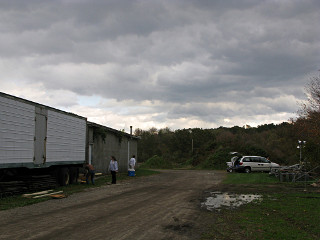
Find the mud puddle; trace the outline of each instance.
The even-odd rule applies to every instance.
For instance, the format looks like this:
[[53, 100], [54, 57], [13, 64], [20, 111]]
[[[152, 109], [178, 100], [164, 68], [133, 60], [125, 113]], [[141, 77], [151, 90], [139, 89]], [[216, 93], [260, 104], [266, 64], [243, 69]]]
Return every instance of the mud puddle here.
[[251, 194], [233, 194], [217, 192], [210, 192], [210, 196], [206, 198], [205, 202], [201, 203], [201, 207], [206, 209], [210, 211], [219, 211], [224, 208], [235, 208], [240, 206], [244, 204], [247, 204], [254, 201], [258, 201], [262, 200], [262, 196], [261, 195]]

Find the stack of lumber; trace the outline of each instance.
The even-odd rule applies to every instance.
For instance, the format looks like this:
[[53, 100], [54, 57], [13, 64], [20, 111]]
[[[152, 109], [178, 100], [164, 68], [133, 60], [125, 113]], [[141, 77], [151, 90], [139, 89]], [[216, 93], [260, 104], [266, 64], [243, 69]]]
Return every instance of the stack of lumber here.
[[45, 190], [47, 191], [36, 192], [34, 193], [24, 194], [21, 196], [28, 198], [38, 198], [47, 197], [58, 198], [62, 198], [66, 197], [63, 193], [63, 191], [58, 191], [54, 192], [54, 190]]

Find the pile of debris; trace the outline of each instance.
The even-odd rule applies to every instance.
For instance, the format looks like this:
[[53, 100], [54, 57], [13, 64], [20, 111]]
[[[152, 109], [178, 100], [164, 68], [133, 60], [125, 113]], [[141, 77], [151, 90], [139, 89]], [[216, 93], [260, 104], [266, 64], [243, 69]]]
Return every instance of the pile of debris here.
[[320, 180], [316, 182], [311, 184], [311, 186], [316, 187], [320, 187]]
[[12, 180], [4, 182], [0, 181], [0, 198], [18, 195], [26, 193], [39, 191], [43, 191], [47, 189], [53, 189], [57, 187], [57, 182], [55, 178], [53, 176], [49, 175], [41, 175], [39, 176], [20, 176]]
[[[282, 166], [278, 168], [271, 169], [270, 174], [271, 175], [273, 175], [278, 178], [282, 182], [294, 182], [313, 181], [318, 179], [319, 175], [316, 170], [320, 167], [320, 166], [317, 166], [317, 167], [310, 170], [309, 169], [307, 170], [304, 164], [295, 164], [295, 165], [287, 166]], [[316, 183], [312, 185], [315, 186], [320, 185], [320, 182]]]
[[37, 199], [35, 198], [49, 197], [57, 199], [63, 198], [67, 197], [63, 194], [63, 191], [58, 191], [54, 192], [54, 190], [48, 190], [44, 191], [38, 192], [27, 194], [23, 194], [22, 196], [26, 198], [32, 198]]

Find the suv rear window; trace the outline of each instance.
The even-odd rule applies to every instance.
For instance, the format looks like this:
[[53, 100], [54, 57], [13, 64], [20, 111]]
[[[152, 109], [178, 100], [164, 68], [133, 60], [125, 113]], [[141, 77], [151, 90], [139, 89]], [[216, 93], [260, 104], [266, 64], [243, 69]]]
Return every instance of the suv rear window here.
[[267, 158], [262, 157], [261, 158], [261, 162], [266, 163], [270, 162], [266, 159]]
[[260, 157], [253, 157], [253, 161], [256, 162], [262, 162]]
[[246, 160], [247, 161], [243, 160], [243, 162], [260, 162], [261, 162], [261, 161], [260, 157], [249, 157], [245, 158]]
[[268, 160], [266, 158], [262, 157], [246, 157], [241, 160], [244, 162], [257, 162], [268, 163]]

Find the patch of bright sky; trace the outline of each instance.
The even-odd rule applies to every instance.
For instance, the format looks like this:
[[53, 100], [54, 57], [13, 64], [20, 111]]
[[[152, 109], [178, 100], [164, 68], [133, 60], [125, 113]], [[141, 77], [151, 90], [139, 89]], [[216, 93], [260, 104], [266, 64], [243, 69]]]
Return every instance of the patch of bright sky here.
[[78, 101], [79, 105], [81, 105], [91, 107], [99, 106], [99, 102], [100, 104], [102, 99], [100, 96], [92, 95], [94, 96], [78, 96]]

